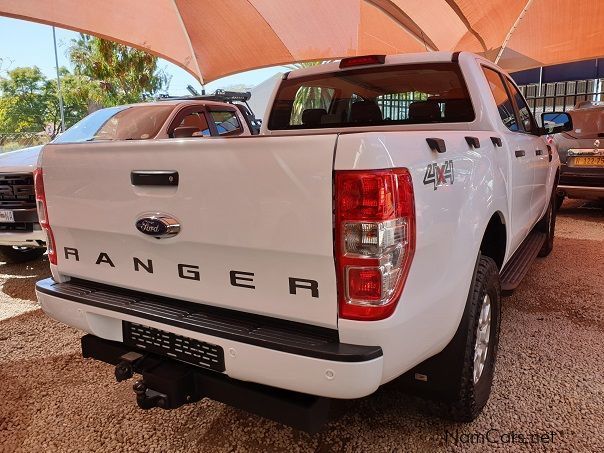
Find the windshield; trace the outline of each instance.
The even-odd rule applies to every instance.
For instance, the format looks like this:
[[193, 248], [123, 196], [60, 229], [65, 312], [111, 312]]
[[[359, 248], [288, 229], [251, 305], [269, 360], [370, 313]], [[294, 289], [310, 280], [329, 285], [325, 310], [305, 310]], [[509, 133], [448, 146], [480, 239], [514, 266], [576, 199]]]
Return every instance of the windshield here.
[[589, 108], [574, 110], [568, 112], [572, 118], [573, 130], [566, 133], [573, 138], [582, 139], [588, 139], [601, 137], [604, 135], [601, 135], [604, 130], [604, 108], [599, 108]]
[[269, 119], [269, 129], [278, 130], [360, 126], [468, 122], [474, 120], [474, 113], [467, 89], [458, 65], [451, 63], [426, 63], [409, 65], [377, 67], [337, 72], [284, 80], [277, 94]]
[[73, 126], [55, 139], [52, 143], [72, 143], [88, 141], [111, 140], [141, 140], [150, 139], [155, 137], [173, 109], [172, 105], [147, 105], [145, 106], [121, 106], [102, 109], [92, 113]]

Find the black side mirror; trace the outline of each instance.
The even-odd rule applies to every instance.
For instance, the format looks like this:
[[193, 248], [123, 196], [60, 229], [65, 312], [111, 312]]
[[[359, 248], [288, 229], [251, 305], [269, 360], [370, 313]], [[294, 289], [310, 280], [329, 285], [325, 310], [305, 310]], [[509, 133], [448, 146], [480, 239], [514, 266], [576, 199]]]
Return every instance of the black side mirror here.
[[572, 118], [568, 113], [564, 112], [543, 112], [541, 116], [544, 134], [554, 134], [566, 131], [569, 131], [573, 129]]

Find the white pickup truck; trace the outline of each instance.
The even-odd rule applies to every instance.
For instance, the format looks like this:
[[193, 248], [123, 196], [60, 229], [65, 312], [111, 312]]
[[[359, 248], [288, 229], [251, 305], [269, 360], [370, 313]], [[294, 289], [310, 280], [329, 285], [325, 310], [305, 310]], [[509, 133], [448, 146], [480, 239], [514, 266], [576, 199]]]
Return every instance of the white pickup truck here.
[[[556, 213], [552, 195], [558, 179], [559, 161], [512, 80], [491, 62], [470, 53], [440, 53], [355, 57], [286, 74], [273, 94], [272, 107], [260, 136], [221, 138], [52, 144], [45, 147], [35, 179], [39, 213], [49, 238], [52, 278], [37, 283], [38, 298], [47, 315], [89, 333], [82, 338], [83, 355], [114, 364], [117, 380], [143, 374], [134, 387], [140, 407], [171, 408], [208, 397], [313, 431], [325, 420], [329, 400], [361, 398], [396, 378], [419, 393], [444, 402], [445, 413], [456, 420], [473, 420], [487, 403], [493, 377], [498, 341], [502, 293], [514, 290], [537, 255], [546, 256], [552, 248]], [[570, 129], [568, 114], [560, 114], [550, 133]]]

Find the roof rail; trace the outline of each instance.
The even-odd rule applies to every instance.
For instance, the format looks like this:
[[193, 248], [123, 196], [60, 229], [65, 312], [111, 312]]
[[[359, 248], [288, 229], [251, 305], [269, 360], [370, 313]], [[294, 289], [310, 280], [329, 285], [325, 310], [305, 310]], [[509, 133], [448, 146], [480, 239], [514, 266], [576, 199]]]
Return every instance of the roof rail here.
[[172, 96], [163, 96], [157, 99], [161, 101], [174, 100], [201, 100], [223, 102], [231, 103], [236, 102], [247, 102], [251, 97], [251, 92], [240, 92], [220, 90], [216, 90], [213, 94], [203, 95]]

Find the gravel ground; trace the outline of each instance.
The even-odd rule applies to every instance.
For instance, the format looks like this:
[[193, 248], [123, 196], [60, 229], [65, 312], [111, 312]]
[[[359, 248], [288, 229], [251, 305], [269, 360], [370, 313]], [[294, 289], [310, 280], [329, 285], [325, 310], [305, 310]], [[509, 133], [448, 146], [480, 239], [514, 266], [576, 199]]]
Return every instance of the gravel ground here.
[[[205, 401], [173, 411], [142, 411], [137, 408], [131, 388], [132, 382], [115, 383], [111, 366], [79, 358], [79, 333], [50, 319], [36, 309], [33, 282], [48, 275], [46, 260], [28, 266], [0, 265], [0, 418], [0, 451], [132, 451], [267, 452], [271, 451], [310, 452], [344, 451], [348, 452], [475, 451], [490, 450], [604, 452], [604, 212], [575, 201], [565, 203], [559, 215], [556, 245], [550, 257], [536, 261], [525, 281], [512, 297], [504, 301], [500, 350], [493, 393], [487, 407], [477, 420], [469, 424], [455, 424], [430, 416], [430, 406], [418, 399], [405, 395], [394, 385], [386, 386], [370, 397], [350, 403], [345, 415], [329, 424], [322, 434], [311, 436], [212, 401]], [[524, 444], [518, 443], [519, 435], [542, 434], [550, 443]], [[485, 434], [489, 429], [499, 444], [482, 444], [474, 434]]]

